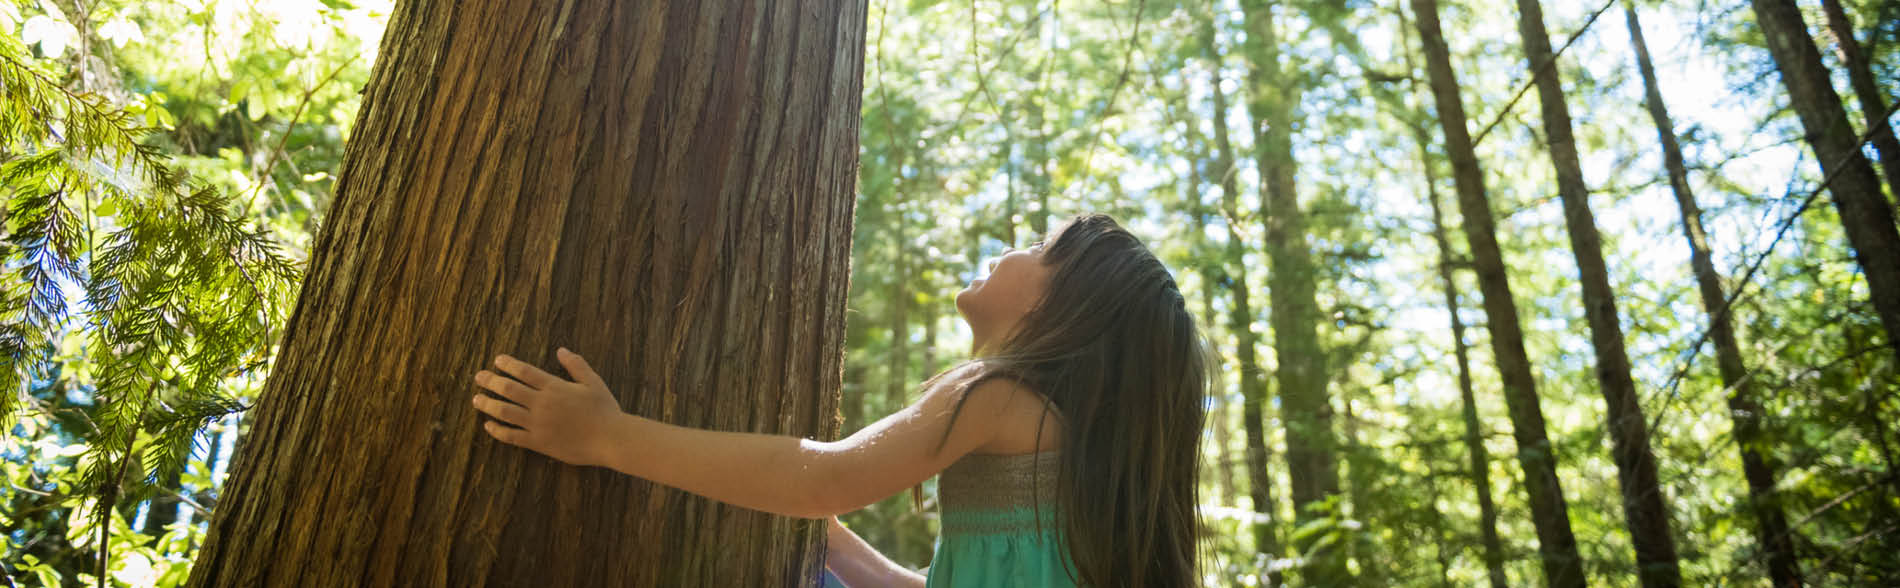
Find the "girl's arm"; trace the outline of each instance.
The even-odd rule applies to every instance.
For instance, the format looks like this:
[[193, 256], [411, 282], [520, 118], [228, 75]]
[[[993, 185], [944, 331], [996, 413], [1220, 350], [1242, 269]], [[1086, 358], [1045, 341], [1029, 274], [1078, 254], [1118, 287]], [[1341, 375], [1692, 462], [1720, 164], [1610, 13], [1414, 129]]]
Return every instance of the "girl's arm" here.
[[853, 588], [895, 586], [907, 588], [923, 588], [926, 584], [926, 576], [892, 561], [878, 552], [854, 533], [845, 528], [833, 517], [828, 520], [828, 551], [826, 561], [827, 568], [848, 586]]
[[484, 424], [491, 437], [578, 465], [598, 465], [731, 504], [783, 515], [817, 518], [849, 512], [924, 481], [995, 436], [998, 420], [1013, 402], [1035, 402], [1034, 394], [1006, 380], [994, 379], [972, 390], [953, 431], [945, 438], [957, 395], [945, 385], [925, 392], [923, 399], [843, 439], [832, 443], [786, 436], [702, 430], [672, 425], [621, 412], [603, 380], [578, 356], [564, 349], [556, 354], [575, 382], [558, 377], [509, 356], [498, 356], [495, 365], [513, 379], [484, 371], [477, 374], [476, 383], [509, 402], [477, 393], [475, 407], [498, 421]]

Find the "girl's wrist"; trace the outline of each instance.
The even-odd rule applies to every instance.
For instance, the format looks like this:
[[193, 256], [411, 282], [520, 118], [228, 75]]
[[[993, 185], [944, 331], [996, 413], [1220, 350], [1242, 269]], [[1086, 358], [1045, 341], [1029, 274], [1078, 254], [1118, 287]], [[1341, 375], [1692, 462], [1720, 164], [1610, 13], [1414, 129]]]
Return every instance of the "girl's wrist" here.
[[622, 470], [627, 451], [634, 449], [630, 442], [639, 438], [636, 430], [644, 424], [639, 416], [617, 410], [613, 415], [607, 417], [603, 427], [597, 434], [589, 451], [591, 465], [617, 470]]

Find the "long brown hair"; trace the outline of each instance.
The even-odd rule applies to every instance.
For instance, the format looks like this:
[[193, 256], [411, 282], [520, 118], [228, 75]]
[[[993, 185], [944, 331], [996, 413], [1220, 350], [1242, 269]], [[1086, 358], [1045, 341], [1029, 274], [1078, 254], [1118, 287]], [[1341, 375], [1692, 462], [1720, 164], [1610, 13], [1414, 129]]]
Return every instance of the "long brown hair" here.
[[[1065, 426], [1055, 496], [1078, 584], [1093, 586], [1185, 586], [1199, 583], [1195, 546], [1200, 535], [1197, 513], [1198, 450], [1204, 419], [1208, 361], [1207, 347], [1172, 275], [1141, 241], [1104, 214], [1075, 216], [1044, 245], [1043, 263], [1051, 269], [1046, 294], [1005, 341], [988, 355], [970, 360], [979, 366], [951, 384], [964, 393], [990, 378], [1007, 378], [1040, 393]], [[962, 393], [951, 423], [967, 397]]]

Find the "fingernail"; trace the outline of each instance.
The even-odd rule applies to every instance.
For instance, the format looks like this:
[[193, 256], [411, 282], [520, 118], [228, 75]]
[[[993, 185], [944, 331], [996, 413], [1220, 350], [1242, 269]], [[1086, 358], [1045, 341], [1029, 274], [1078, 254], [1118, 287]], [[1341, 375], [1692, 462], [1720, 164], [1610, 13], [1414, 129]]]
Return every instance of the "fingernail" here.
[[566, 348], [562, 347], [558, 349], [558, 353], [564, 356], [570, 356], [574, 354]]

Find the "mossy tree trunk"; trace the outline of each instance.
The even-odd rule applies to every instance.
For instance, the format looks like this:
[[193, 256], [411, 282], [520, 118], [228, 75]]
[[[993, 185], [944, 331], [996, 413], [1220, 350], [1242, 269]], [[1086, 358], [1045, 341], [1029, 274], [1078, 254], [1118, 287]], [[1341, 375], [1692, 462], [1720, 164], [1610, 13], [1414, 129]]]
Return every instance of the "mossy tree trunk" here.
[[[1283, 63], [1279, 25], [1274, 13], [1277, 2], [1253, 0], [1241, 3], [1248, 38], [1241, 48], [1249, 63], [1247, 109], [1252, 119], [1255, 162], [1260, 174], [1260, 217], [1264, 227], [1263, 249], [1268, 261], [1268, 306], [1277, 366], [1274, 372], [1285, 431], [1290, 496], [1298, 523], [1325, 517], [1344, 518], [1345, 512], [1336, 501], [1340, 491], [1338, 443], [1333, 425], [1326, 352], [1320, 341], [1317, 272], [1308, 238], [1305, 213], [1299, 206], [1297, 184], [1298, 163], [1293, 153], [1292, 128], [1303, 91], [1296, 70]], [[1325, 547], [1320, 532], [1292, 545], [1308, 563], [1305, 570], [1307, 580], [1320, 586], [1352, 583], [1345, 548]]]

